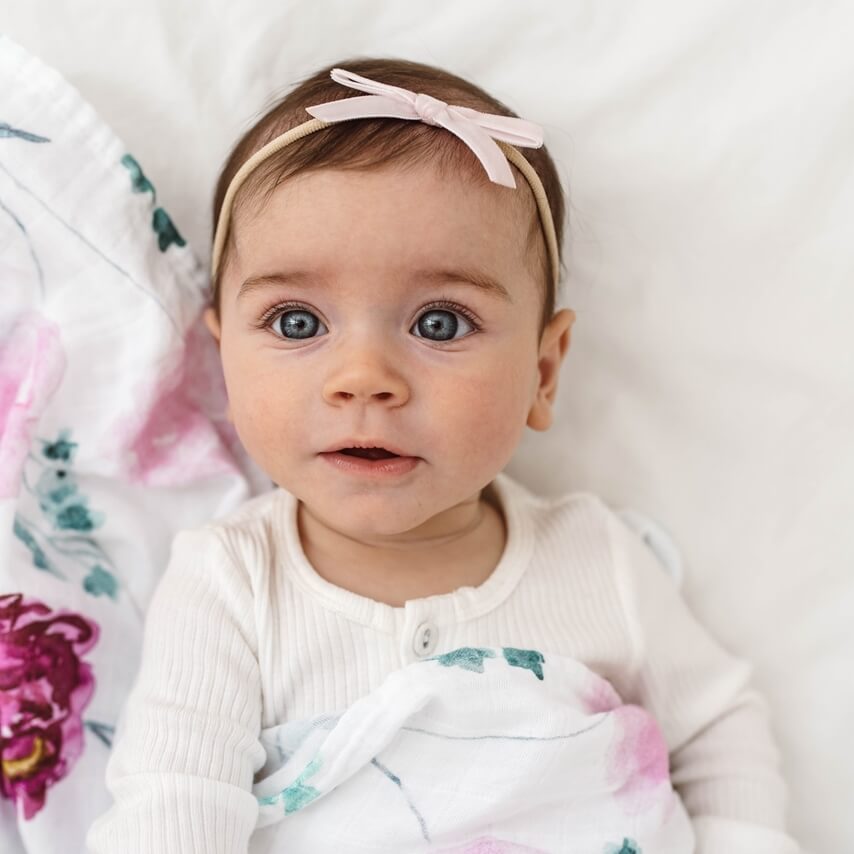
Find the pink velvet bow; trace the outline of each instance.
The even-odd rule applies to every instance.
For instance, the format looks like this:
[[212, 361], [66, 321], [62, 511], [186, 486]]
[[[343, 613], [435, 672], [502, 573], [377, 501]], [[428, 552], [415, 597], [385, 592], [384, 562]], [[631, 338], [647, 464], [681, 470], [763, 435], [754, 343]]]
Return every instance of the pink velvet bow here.
[[374, 81], [340, 68], [331, 71], [331, 78], [340, 84], [373, 94], [333, 101], [305, 108], [315, 118], [328, 122], [336, 122], [359, 118], [382, 117], [421, 120], [428, 124], [443, 127], [461, 139], [474, 153], [483, 165], [491, 181], [512, 188], [516, 185], [508, 160], [494, 140], [498, 139], [516, 146], [537, 148], [543, 145], [543, 127], [524, 119], [480, 112], [466, 107], [450, 105], [429, 95]]

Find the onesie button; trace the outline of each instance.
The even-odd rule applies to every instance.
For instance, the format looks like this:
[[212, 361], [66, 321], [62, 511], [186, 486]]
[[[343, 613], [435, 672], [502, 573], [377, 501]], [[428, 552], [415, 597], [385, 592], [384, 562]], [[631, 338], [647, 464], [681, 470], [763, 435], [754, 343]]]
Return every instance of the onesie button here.
[[422, 657], [430, 655], [436, 647], [438, 636], [438, 631], [436, 626], [430, 622], [424, 622], [417, 627], [413, 639], [413, 650], [417, 656]]

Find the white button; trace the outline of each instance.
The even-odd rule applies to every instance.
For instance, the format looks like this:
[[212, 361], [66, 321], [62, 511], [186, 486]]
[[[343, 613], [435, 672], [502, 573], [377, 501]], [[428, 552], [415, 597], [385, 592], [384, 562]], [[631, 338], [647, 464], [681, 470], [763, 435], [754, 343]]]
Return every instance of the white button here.
[[413, 639], [413, 650], [417, 656], [422, 657], [430, 655], [436, 647], [438, 636], [438, 631], [436, 625], [430, 622], [424, 622], [417, 627]]

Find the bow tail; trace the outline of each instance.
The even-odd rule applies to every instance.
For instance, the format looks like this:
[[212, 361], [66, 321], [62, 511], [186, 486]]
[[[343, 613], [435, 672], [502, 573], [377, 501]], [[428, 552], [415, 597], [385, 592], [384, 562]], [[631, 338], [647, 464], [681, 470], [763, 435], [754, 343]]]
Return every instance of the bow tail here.
[[443, 118], [442, 126], [459, 138], [471, 149], [481, 162], [491, 181], [510, 188], [516, 189], [516, 183], [509, 163], [504, 154], [490, 135], [479, 126], [466, 119], [457, 120], [450, 112]]

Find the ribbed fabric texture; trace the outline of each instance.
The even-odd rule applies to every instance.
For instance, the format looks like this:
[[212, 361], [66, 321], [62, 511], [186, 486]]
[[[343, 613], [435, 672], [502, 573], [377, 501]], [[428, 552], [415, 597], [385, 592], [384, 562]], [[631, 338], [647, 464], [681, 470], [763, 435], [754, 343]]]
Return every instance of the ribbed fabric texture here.
[[296, 498], [282, 488], [252, 499], [226, 518], [175, 536], [169, 562], [147, 612], [141, 669], [120, 718], [106, 779], [115, 803], [90, 829], [87, 842], [89, 854], [247, 854], [259, 808], [250, 787], [266, 756], [258, 738], [261, 727], [341, 711], [378, 686], [389, 673], [419, 658], [467, 646], [512, 646], [572, 657], [609, 680], [624, 702], [643, 705], [657, 720], [670, 751], [672, 780], [694, 822], [700, 854], [797, 854], [799, 847], [785, 832], [786, 792], [763, 698], [750, 686], [750, 665], [726, 652], [692, 615], [666, 571], [639, 537], [598, 496], [580, 491], [552, 499], [538, 496], [503, 472], [493, 481], [507, 524], [507, 544], [498, 565], [483, 584], [390, 607], [326, 582], [307, 561], [298, 535]]

